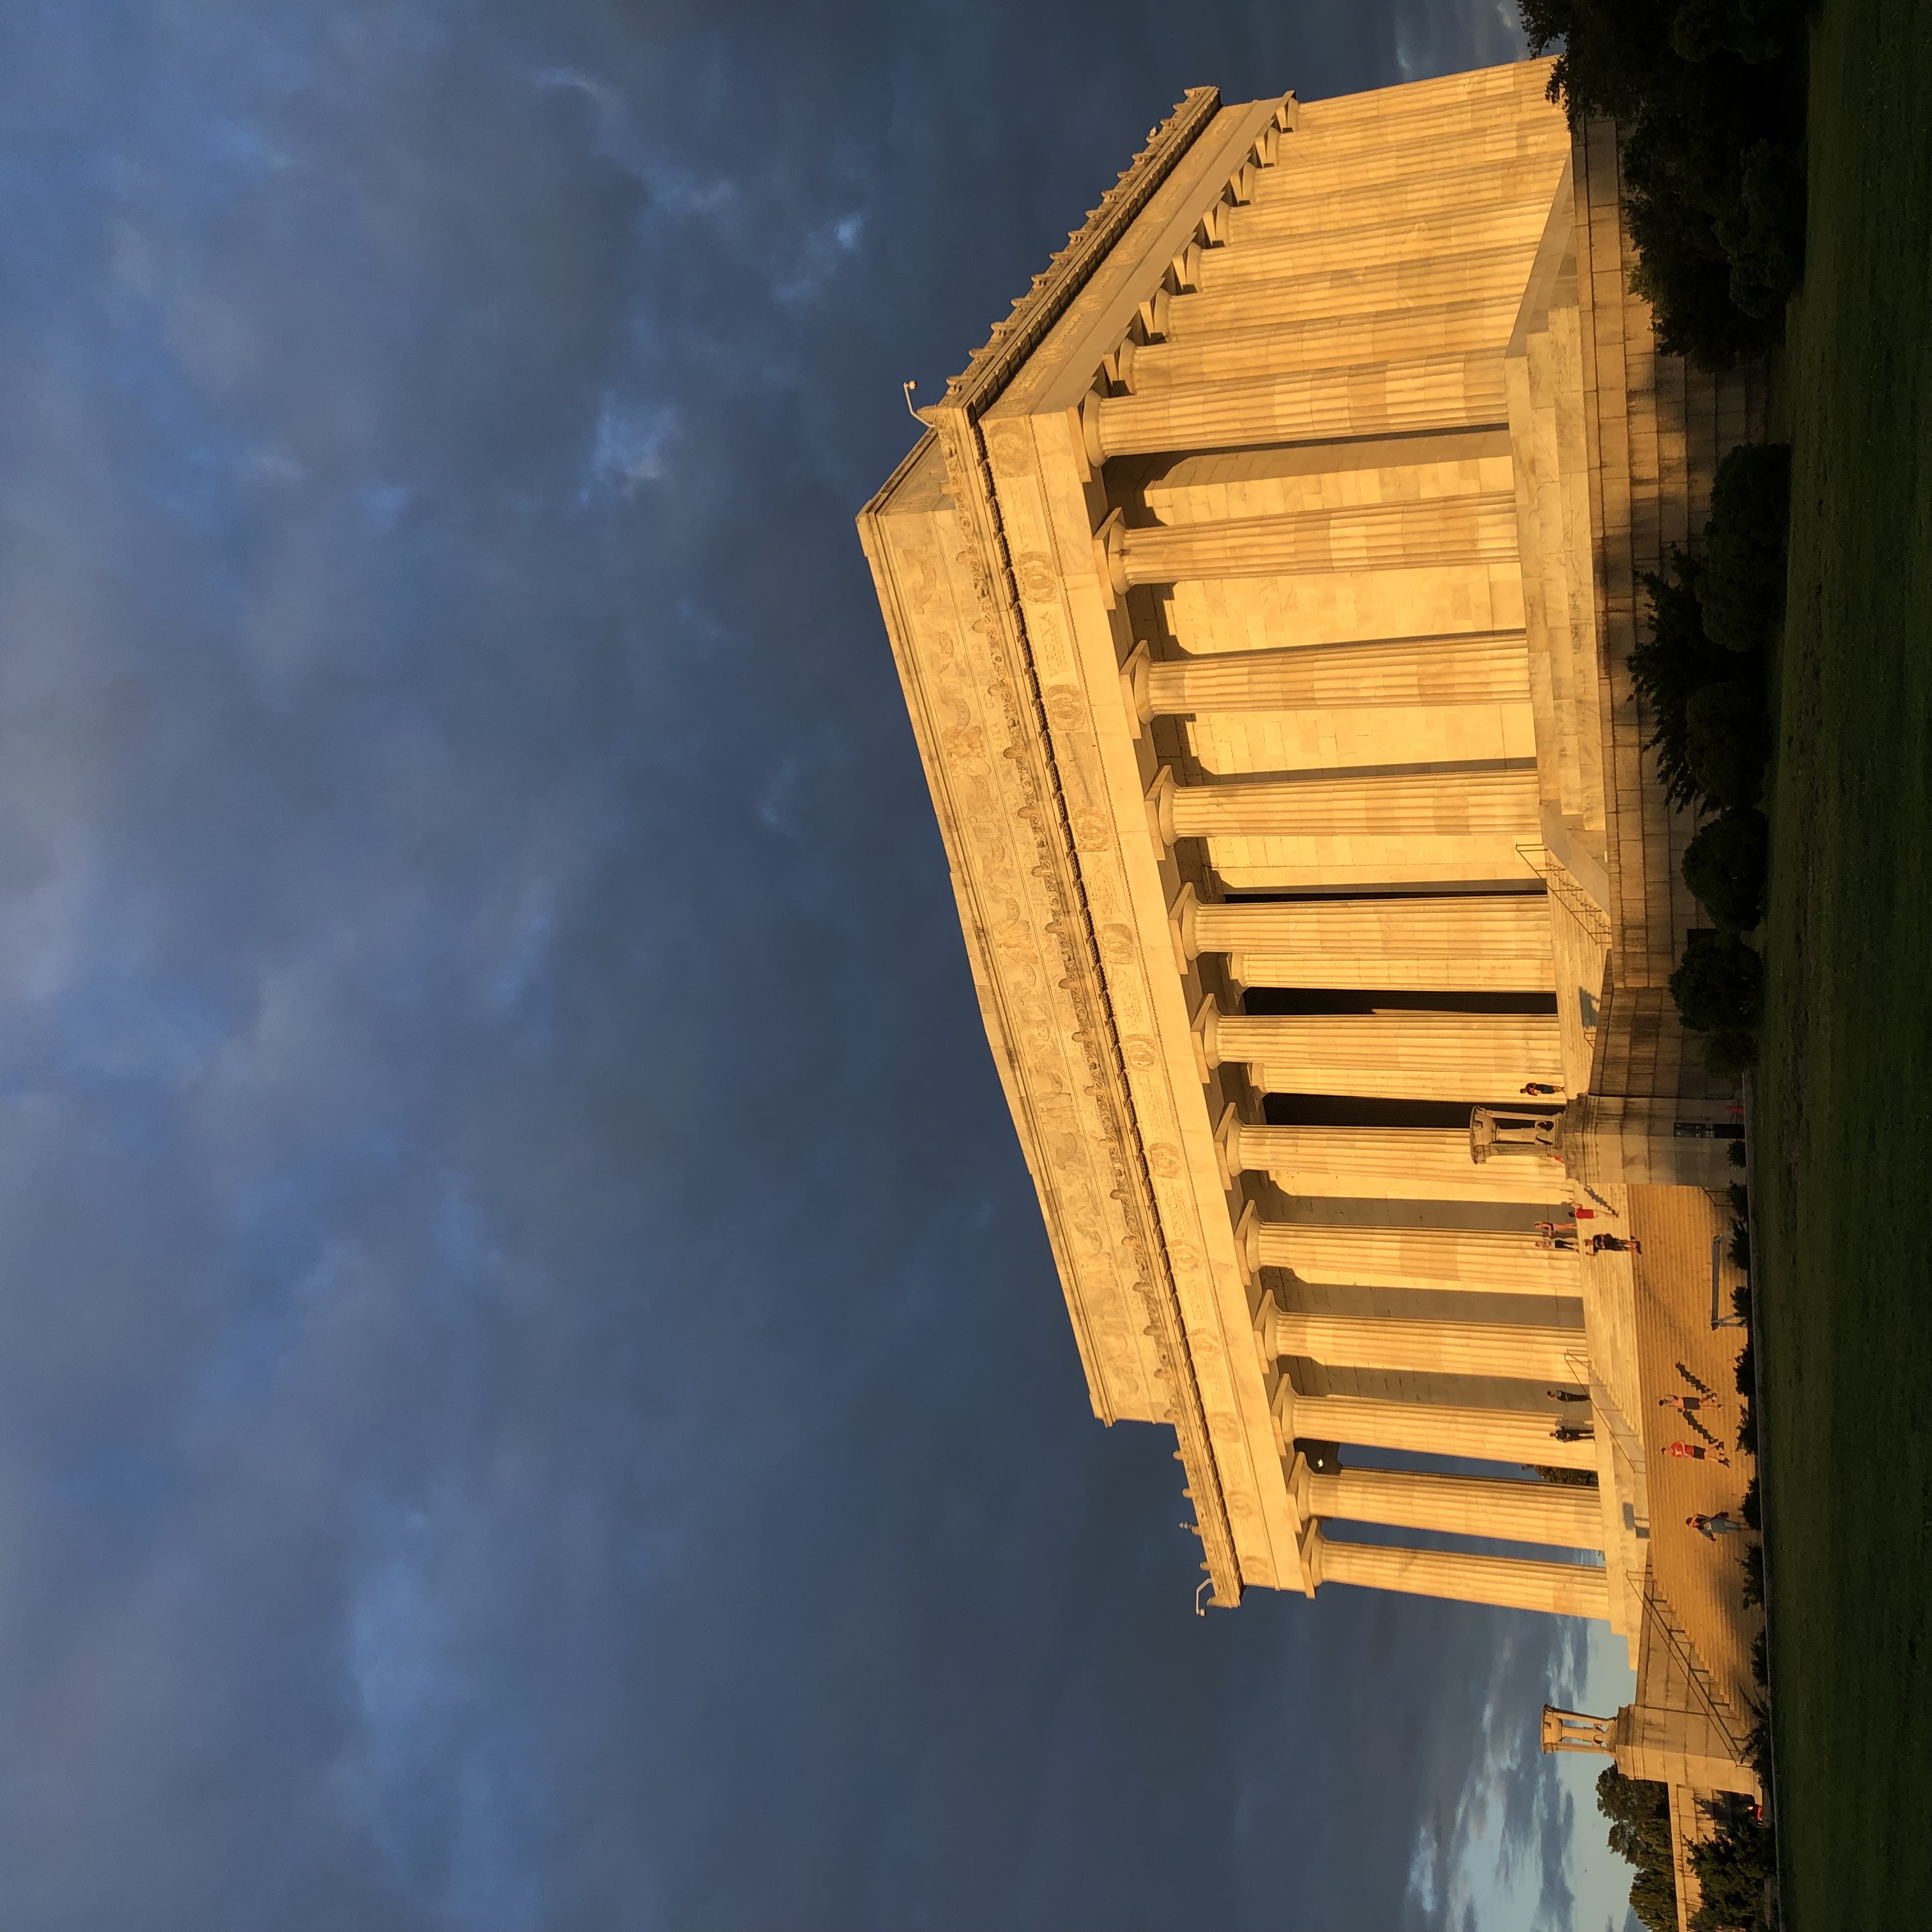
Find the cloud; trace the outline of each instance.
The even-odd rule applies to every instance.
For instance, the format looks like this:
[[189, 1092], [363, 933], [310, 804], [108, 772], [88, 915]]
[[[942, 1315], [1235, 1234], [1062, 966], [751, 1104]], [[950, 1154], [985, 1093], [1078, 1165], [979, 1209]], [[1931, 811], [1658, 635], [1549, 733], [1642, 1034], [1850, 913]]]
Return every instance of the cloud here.
[[43, 10], [14, 25], [0, 89], [16, 136], [0, 332], [0, 1705], [7, 1714], [0, 1919], [23, 1928], [692, 1927], [1278, 1924], [1287, 1886], [1324, 1927], [1389, 1924], [1421, 1819], [1447, 1898], [1459, 1828], [1496, 1819], [1528, 1871], [1564, 1828], [1508, 1754], [1512, 1700], [1540, 1688], [1550, 1626], [1341, 1591], [1198, 1620], [1168, 1443], [1093, 1424], [1027, 1178], [981, 1032], [937, 836], [850, 515], [905, 448], [902, 370], [954, 367], [1182, 86], [1201, 77], [1317, 93], [1392, 76], [1393, 14], [854, 8], [828, 17], [782, 8], [200, 3]]

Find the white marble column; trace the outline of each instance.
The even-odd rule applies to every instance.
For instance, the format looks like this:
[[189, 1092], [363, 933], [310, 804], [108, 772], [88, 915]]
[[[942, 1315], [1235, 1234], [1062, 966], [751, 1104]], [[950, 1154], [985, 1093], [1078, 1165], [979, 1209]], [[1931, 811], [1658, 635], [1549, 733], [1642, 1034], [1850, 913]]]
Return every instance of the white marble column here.
[[1307, 710], [1446, 707], [1528, 703], [1530, 697], [1528, 652], [1522, 632], [1305, 646], [1257, 652], [1218, 652], [1156, 662], [1141, 647], [1123, 669], [1124, 682], [1138, 722], [1145, 723], [1154, 716]]
[[1560, 1160], [1521, 1159], [1477, 1165], [1470, 1160], [1468, 1132], [1454, 1130], [1252, 1125], [1226, 1118], [1217, 1139], [1226, 1172], [1265, 1172], [1288, 1194], [1304, 1196], [1423, 1201], [1478, 1200], [1538, 1204], [1558, 1202], [1568, 1198], [1570, 1184]]
[[1288, 261], [1276, 263], [1280, 279], [1224, 282], [1200, 292], [1160, 292], [1145, 310], [1150, 332], [1169, 341], [1193, 340], [1204, 336], [1386, 311], [1410, 305], [1432, 307], [1462, 301], [1520, 300], [1531, 261], [1527, 248], [1520, 244], [1297, 275]]
[[1256, 177], [1249, 206], [1273, 224], [1263, 232], [1283, 234], [1313, 233], [1378, 224], [1396, 226], [1427, 219], [1452, 210], [1462, 212], [1527, 203], [1546, 212], [1561, 172], [1561, 154], [1546, 148], [1522, 158], [1501, 159], [1456, 154], [1453, 148], [1438, 151], [1430, 160], [1400, 174], [1366, 181], [1352, 169], [1326, 185], [1326, 192], [1310, 193], [1308, 179], [1296, 168], [1271, 170]]
[[1427, 260], [1514, 246], [1523, 252], [1526, 266], [1548, 220], [1547, 198], [1540, 202], [1518, 200], [1442, 212], [1397, 230], [1374, 224], [1311, 232], [1298, 232], [1278, 204], [1230, 209], [1225, 228], [1227, 246], [1204, 251], [1193, 285], [1207, 292], [1293, 274], [1319, 274], [1343, 269], [1372, 267], [1407, 260]]
[[1379, 364], [1372, 362], [1186, 388], [1160, 388], [1113, 398], [1089, 397], [1081, 414], [1088, 459], [1096, 465], [1120, 454], [1204, 450], [1375, 434], [1403, 434], [1506, 423], [1508, 417], [1502, 355], [1499, 346]]
[[1124, 344], [1116, 358], [1121, 379], [1136, 394], [1347, 366], [1351, 362], [1390, 362], [1478, 350], [1507, 343], [1519, 302], [1506, 295], [1383, 311], [1347, 319], [1324, 317], [1274, 327], [1186, 331], [1166, 341]]
[[1288, 1269], [1308, 1283], [1574, 1297], [1581, 1294], [1576, 1252], [1540, 1247], [1532, 1234], [1507, 1232], [1274, 1222], [1264, 1220], [1250, 1210], [1243, 1217], [1238, 1234], [1244, 1257], [1250, 1270], [1267, 1266]]
[[1184, 887], [1171, 912], [1179, 949], [1187, 960], [1208, 952], [1228, 955], [1230, 976], [1250, 986], [1552, 991], [1554, 976], [1547, 901], [1540, 895], [1446, 895], [1434, 897], [1369, 899], [1325, 897], [1278, 902], [1201, 902], [1191, 886]]
[[[1502, 1409], [1341, 1395], [1312, 1396], [1290, 1390], [1281, 1404], [1285, 1436], [1312, 1440], [1370, 1446], [1514, 1464], [1596, 1469], [1598, 1448], [1592, 1439], [1564, 1442], [1552, 1436], [1559, 1419], [1550, 1411]], [[1591, 1410], [1576, 1404], [1582, 1422], [1591, 1420]]]
[[1600, 1496], [1596, 1488], [1532, 1480], [1516, 1480], [1346, 1467], [1330, 1473], [1316, 1473], [1298, 1459], [1292, 1486], [1304, 1516], [1587, 1550], [1601, 1549], [1605, 1533]]
[[1472, 493], [1464, 495], [1276, 515], [1130, 528], [1112, 518], [1096, 537], [1096, 560], [1114, 596], [1124, 595], [1131, 586], [1178, 581], [1516, 562], [1518, 555], [1514, 493]]
[[1331, 1541], [1317, 1530], [1309, 1534], [1304, 1547], [1304, 1562], [1314, 1584], [1343, 1583], [1430, 1597], [1608, 1621], [1610, 1601], [1608, 1572], [1598, 1566]]
[[1148, 798], [1153, 821], [1166, 844], [1186, 837], [1316, 837], [1342, 835], [1533, 836], [1537, 827], [1538, 777], [1533, 769], [1404, 771], [1342, 777], [1239, 779], [1180, 786], [1163, 766]]
[[1548, 1325], [1283, 1311], [1270, 1299], [1264, 1302], [1256, 1322], [1259, 1343], [1268, 1360], [1300, 1356], [1333, 1366], [1408, 1372], [1499, 1377], [1579, 1384], [1589, 1379], [1583, 1330]]
[[1366, 1015], [1250, 1015], [1222, 1013], [1210, 995], [1196, 1017], [1196, 1030], [1205, 1070], [1230, 1063], [1246, 1063], [1262, 1090], [1458, 1101], [1508, 1097], [1532, 1081], [1561, 1088], [1563, 1080], [1559, 1024], [1556, 1016], [1438, 1013], [1398, 1010]]

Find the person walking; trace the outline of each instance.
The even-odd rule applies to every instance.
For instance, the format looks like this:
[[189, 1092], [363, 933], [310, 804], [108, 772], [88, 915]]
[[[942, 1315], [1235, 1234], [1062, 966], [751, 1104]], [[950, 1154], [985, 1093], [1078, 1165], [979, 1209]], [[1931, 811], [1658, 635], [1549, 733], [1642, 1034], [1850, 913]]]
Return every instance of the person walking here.
[[1520, 1090], [1526, 1096], [1540, 1096], [1554, 1095], [1559, 1090], [1556, 1086], [1549, 1083], [1532, 1081], [1526, 1083]]
[[1709, 1396], [1686, 1396], [1681, 1394], [1668, 1394], [1658, 1398], [1658, 1406], [1672, 1409], [1688, 1417], [1692, 1417], [1705, 1410], [1720, 1413], [1723, 1405], [1719, 1399]]
[[1595, 1234], [1588, 1238], [1588, 1250], [1592, 1256], [1604, 1252], [1641, 1253], [1640, 1243], [1637, 1240], [1606, 1234]]
[[1587, 1394], [1552, 1388], [1546, 1389], [1546, 1395], [1550, 1399], [1562, 1403], [1588, 1403], [1592, 1399]]
[[1742, 1533], [1745, 1526], [1726, 1511], [1708, 1514], [1694, 1514], [1687, 1517], [1686, 1523], [1708, 1540], [1714, 1542], [1724, 1536]]
[[1676, 1442], [1666, 1445], [1665, 1454], [1678, 1460], [1714, 1460], [1724, 1466], [1730, 1466], [1730, 1457], [1720, 1448], [1708, 1447], [1704, 1444]]
[[1563, 1443], [1573, 1443], [1594, 1440], [1594, 1426], [1589, 1424], [1572, 1424], [1565, 1422], [1558, 1424], [1550, 1432], [1553, 1440]]

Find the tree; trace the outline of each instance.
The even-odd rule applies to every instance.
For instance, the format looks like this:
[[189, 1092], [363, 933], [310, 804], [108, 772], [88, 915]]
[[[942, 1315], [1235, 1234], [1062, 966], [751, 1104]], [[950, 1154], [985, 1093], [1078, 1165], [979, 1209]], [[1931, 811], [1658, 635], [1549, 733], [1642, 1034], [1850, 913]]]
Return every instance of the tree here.
[[1694, 1031], [1712, 1032], [1755, 1028], [1762, 1006], [1763, 967], [1761, 956], [1733, 934], [1694, 934], [1683, 958], [1670, 977], [1670, 988], [1684, 1024]]
[[1754, 930], [1762, 916], [1768, 865], [1768, 824], [1760, 811], [1733, 808], [1703, 825], [1688, 842], [1681, 868], [1686, 886], [1721, 926], [1738, 933]]
[[1742, 444], [1730, 451], [1719, 464], [1713, 481], [1710, 520], [1706, 532], [1705, 566], [1694, 586], [1707, 638], [1712, 644], [1733, 652], [1754, 652], [1766, 643], [1784, 613], [1786, 593], [1786, 552], [1789, 520], [1790, 450], [1783, 444]]
[[1670, 1818], [1667, 1787], [1660, 1783], [1628, 1778], [1612, 1763], [1600, 1774], [1596, 1785], [1598, 1808], [1610, 1823], [1610, 1849], [1638, 1868], [1630, 1889], [1630, 1910], [1649, 1932], [1677, 1932], [1672, 1831]]
[[1802, 0], [1520, 0], [1525, 31], [1535, 52], [1563, 44], [1552, 69], [1550, 98], [1563, 100], [1573, 126], [1598, 116], [1616, 119], [1624, 134], [1623, 168], [1627, 218], [1640, 259], [1631, 286], [1652, 303], [1660, 346], [1713, 368], [1760, 354], [1780, 336], [1784, 308], [1802, 272], [1804, 208], [1799, 56], [1804, 8]]
[[1630, 653], [1627, 662], [1636, 690], [1646, 706], [1652, 733], [1644, 747], [1656, 754], [1658, 772], [1670, 802], [1681, 808], [1690, 806], [1700, 794], [1699, 782], [1690, 764], [1688, 712], [1690, 698], [1708, 684], [1736, 679], [1740, 669], [1736, 658], [1713, 645], [1706, 633], [1702, 604], [1697, 593], [1704, 567], [1700, 558], [1681, 550], [1672, 550], [1669, 576], [1645, 572], [1641, 578], [1649, 604], [1649, 637]]
[[1693, 694], [1685, 706], [1684, 758], [1702, 796], [1722, 807], [1747, 808], [1755, 804], [1761, 794], [1768, 749], [1767, 726], [1759, 680], [1732, 680], [1706, 686]]

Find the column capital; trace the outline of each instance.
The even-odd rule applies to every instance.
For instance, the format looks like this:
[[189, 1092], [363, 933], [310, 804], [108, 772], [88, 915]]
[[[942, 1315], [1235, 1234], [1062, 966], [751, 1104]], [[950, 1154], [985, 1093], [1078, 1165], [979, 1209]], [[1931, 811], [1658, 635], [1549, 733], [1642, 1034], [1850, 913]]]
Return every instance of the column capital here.
[[1260, 1252], [1260, 1217], [1255, 1202], [1245, 1201], [1234, 1230], [1235, 1252], [1244, 1286], [1251, 1286], [1262, 1264]]
[[1284, 1355], [1294, 1352], [1287, 1347], [1281, 1326], [1286, 1317], [1271, 1293], [1263, 1295], [1252, 1318], [1252, 1334], [1264, 1373], [1276, 1366]]
[[1196, 938], [1197, 915], [1201, 902], [1192, 884], [1184, 882], [1168, 909], [1168, 917], [1178, 969], [1184, 978], [1200, 950]]
[[1216, 996], [1211, 992], [1205, 995], [1193, 1018], [1191, 1036], [1197, 1067], [1203, 1084], [1206, 1084], [1210, 1072], [1222, 1064], [1219, 1036], [1222, 1016]]
[[1247, 1168], [1241, 1150], [1242, 1126], [1235, 1104], [1228, 1104], [1216, 1129], [1216, 1146], [1225, 1187], [1231, 1189], [1235, 1186], [1237, 1177]]
[[1125, 709], [1136, 736], [1144, 730], [1154, 716], [1150, 689], [1151, 651], [1146, 640], [1138, 640], [1119, 670]]
[[1171, 766], [1162, 765], [1145, 796], [1150, 829], [1165, 850], [1171, 850], [1179, 836], [1175, 828], [1174, 805], [1177, 784]]

